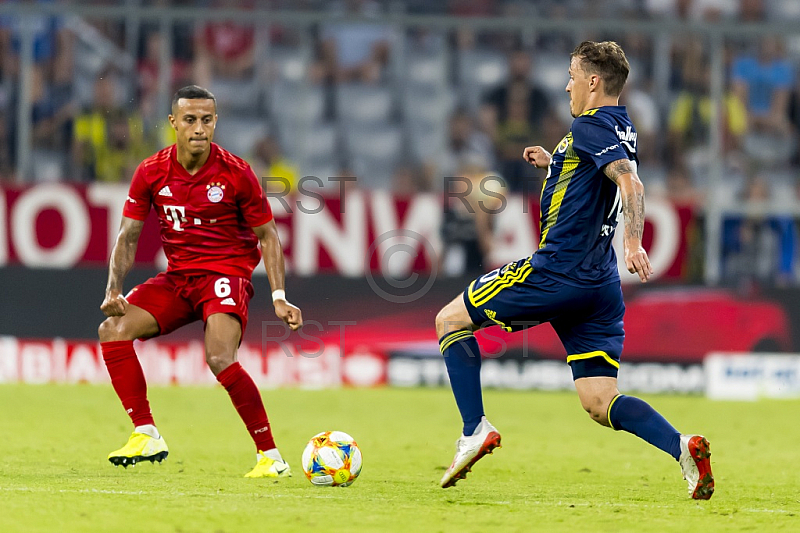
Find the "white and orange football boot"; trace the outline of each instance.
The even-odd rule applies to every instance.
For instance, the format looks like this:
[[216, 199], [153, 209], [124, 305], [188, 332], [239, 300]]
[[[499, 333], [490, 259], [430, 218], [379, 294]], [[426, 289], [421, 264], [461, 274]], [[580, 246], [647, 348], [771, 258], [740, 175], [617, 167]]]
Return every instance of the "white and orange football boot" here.
[[710, 458], [711, 454], [708, 440], [701, 435], [680, 435], [680, 442], [681, 454], [679, 460], [684, 478], [687, 482], [689, 495], [693, 499], [710, 499], [715, 489], [714, 479], [711, 468]]
[[491, 454], [495, 448], [501, 447], [501, 437], [494, 426], [489, 423], [485, 416], [481, 420], [472, 436], [461, 436], [456, 442], [456, 453], [452, 463], [445, 473], [440, 483], [443, 489], [454, 486], [458, 480], [466, 478], [466, 474], [471, 471], [471, 467], [480, 459], [487, 454]]

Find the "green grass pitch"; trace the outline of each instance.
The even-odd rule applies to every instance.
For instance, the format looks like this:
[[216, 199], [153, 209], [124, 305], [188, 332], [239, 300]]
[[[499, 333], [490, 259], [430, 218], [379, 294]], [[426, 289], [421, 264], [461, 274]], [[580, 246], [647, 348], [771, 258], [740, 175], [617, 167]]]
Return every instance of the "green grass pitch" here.
[[[107, 453], [124, 443], [132, 429], [110, 386], [1, 385], [0, 390], [0, 532], [129, 532], [365, 531], [461, 532], [478, 531], [800, 531], [800, 401], [713, 402], [697, 397], [650, 396], [646, 398], [683, 432], [702, 432], [710, 439], [717, 492], [709, 502], [690, 501], [678, 466], [670, 457], [632, 436], [597, 426], [583, 412], [574, 393], [486, 391], [486, 411], [503, 436], [503, 448], [479, 462], [465, 481], [443, 491], [437, 484], [453, 453], [460, 426], [453, 399], [446, 389], [272, 390], [263, 392], [279, 447], [294, 469], [294, 477], [276, 482], [242, 478], [255, 461], [251, 442], [222, 388], [153, 388], [150, 395], [156, 420], [170, 447], [169, 459], [163, 465], [144, 463], [130, 469], [116, 468], [106, 461]], [[298, 460], [306, 441], [318, 431], [339, 429], [354, 435], [364, 454], [364, 468], [359, 479], [349, 488], [315, 488], [305, 479]]]

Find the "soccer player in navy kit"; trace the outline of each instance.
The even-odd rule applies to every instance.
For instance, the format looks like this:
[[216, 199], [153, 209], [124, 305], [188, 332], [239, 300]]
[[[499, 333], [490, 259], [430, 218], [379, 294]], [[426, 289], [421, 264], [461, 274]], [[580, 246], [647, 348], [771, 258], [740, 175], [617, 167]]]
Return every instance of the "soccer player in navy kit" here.
[[456, 456], [440, 482], [444, 489], [463, 479], [476, 461], [500, 445], [501, 436], [484, 416], [480, 379], [481, 356], [473, 331], [486, 326], [499, 325], [508, 331], [517, 331], [535, 324], [550, 322], [565, 347], [580, 401], [593, 420], [602, 425], [634, 434], [678, 459], [692, 499], [709, 499], [715, 490], [708, 442], [702, 435], [682, 435], [644, 400], [618, 393], [617, 376], [624, 337], [623, 322], [624, 306], [612, 240], [619, 215], [624, 217], [625, 266], [645, 283], [653, 273], [642, 241], [644, 222], [644, 188], [637, 175], [636, 132], [624, 107], [617, 104], [630, 69], [623, 50], [615, 42], [582, 42], [572, 53], [566, 90], [570, 96], [570, 110], [575, 121], [552, 155], [539, 146], [525, 148], [523, 156], [532, 166], [549, 169], [541, 197], [540, 244], [533, 254], [480, 277], [437, 314], [436, 327], [455, 399], [464, 422], [463, 433], [456, 443]]

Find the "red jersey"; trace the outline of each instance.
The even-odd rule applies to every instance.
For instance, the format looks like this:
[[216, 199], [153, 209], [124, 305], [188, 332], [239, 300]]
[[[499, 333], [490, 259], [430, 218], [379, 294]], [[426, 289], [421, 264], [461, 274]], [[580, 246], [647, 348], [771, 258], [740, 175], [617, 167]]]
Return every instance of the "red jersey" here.
[[178, 161], [176, 144], [166, 148], [141, 162], [135, 171], [123, 212], [123, 216], [144, 221], [153, 205], [157, 212], [163, 246], [169, 263], [168, 271], [190, 274], [207, 272], [250, 278], [261, 257], [258, 247], [258, 240], [252, 228], [262, 225], [272, 220], [273, 214], [255, 175], [247, 162], [211, 142], [210, 154], [207, 161], [197, 173], [191, 176]]

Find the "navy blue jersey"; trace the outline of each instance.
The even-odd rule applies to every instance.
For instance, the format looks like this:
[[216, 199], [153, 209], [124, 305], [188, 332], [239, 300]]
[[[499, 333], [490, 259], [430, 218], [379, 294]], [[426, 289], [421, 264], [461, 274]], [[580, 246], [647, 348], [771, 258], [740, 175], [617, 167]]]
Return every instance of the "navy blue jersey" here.
[[620, 159], [627, 159], [637, 162], [636, 147], [637, 134], [627, 114], [625, 106], [605, 106], [587, 111], [575, 119], [569, 132], [554, 150], [541, 196], [540, 245], [530, 259], [533, 267], [574, 286], [595, 286], [619, 280], [616, 257], [612, 245], [612, 239], [621, 210], [621, 201], [618, 186], [603, 174], [603, 166]]

